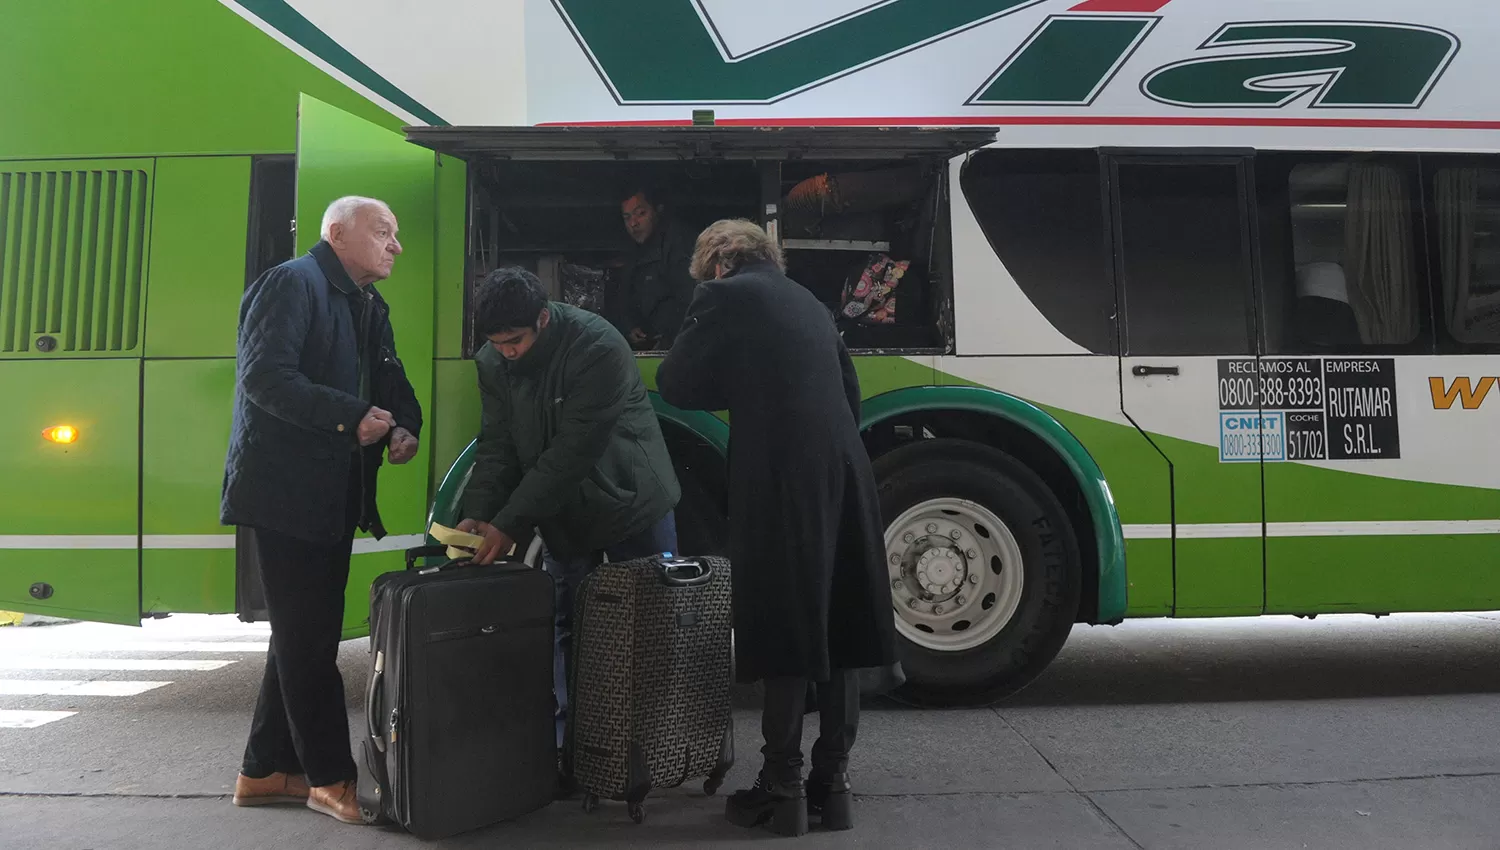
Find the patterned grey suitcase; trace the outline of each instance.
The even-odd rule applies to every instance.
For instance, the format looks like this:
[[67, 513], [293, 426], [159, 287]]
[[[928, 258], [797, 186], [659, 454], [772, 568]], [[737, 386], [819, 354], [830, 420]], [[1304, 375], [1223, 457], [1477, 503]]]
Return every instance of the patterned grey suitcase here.
[[684, 558], [654, 557], [601, 565], [582, 584], [575, 603], [572, 678], [568, 713], [567, 748], [575, 780], [584, 792], [584, 808], [591, 812], [602, 798], [627, 801], [631, 817], [639, 824], [644, 818], [644, 800], [653, 788], [675, 787], [692, 778], [705, 777], [704, 792], [714, 794], [732, 766], [734, 754], [730, 694], [732, 674], [730, 562], [718, 557]]

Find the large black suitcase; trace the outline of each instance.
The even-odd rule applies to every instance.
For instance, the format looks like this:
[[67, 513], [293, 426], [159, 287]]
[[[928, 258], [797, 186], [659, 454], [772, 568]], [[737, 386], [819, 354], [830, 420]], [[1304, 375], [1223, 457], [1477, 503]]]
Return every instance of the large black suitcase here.
[[653, 788], [675, 787], [690, 779], [706, 776], [705, 793], [715, 793], [734, 761], [730, 689], [732, 674], [730, 563], [723, 558], [649, 558], [601, 565], [585, 579], [575, 600], [572, 677], [568, 714], [567, 749], [575, 781], [585, 793], [584, 809], [593, 811], [600, 798], [627, 801], [631, 817], [639, 824], [644, 818], [644, 800]]
[[555, 789], [557, 764], [552, 673], [554, 584], [547, 574], [517, 563], [477, 566], [455, 562], [413, 570], [415, 559], [440, 554], [445, 546], [411, 549], [407, 554], [408, 571], [383, 574], [372, 585], [370, 618], [372, 667], [366, 697], [366, 731], [358, 796], [367, 822], [393, 821], [421, 838], [439, 838], [517, 817], [550, 804]]

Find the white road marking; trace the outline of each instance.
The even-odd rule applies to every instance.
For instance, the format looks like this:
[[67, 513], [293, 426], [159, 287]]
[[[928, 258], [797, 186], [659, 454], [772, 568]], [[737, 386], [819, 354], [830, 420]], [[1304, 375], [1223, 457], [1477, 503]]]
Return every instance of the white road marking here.
[[108, 671], [204, 671], [217, 670], [236, 662], [229, 660], [113, 659], [85, 658], [43, 658], [31, 656], [27, 657], [0, 657], [0, 670], [85, 670]]
[[17, 695], [38, 696], [43, 695], [66, 696], [93, 696], [122, 697], [135, 696], [171, 684], [171, 681], [89, 681], [10, 679], [0, 679], [0, 695]]
[[8, 710], [0, 709], [0, 729], [31, 729], [75, 715], [75, 711], [42, 711]]
[[30, 653], [47, 654], [98, 652], [246, 653], [266, 653], [269, 641], [112, 641], [96, 638], [82, 641], [23, 641], [13, 645]]

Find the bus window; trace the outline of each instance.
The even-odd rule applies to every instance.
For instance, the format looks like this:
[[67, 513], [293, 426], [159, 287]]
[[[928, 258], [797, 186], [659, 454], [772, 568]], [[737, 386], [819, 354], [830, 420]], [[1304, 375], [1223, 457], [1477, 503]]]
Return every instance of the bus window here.
[[1091, 150], [1035, 151], [990, 149], [976, 152], [964, 166], [960, 180], [965, 197], [988, 241], [1022, 291], [1052, 325], [1074, 342], [1097, 354], [1117, 354], [1114, 326], [1115, 297], [1106, 242], [1099, 156]]
[[1221, 163], [1121, 162], [1117, 169], [1120, 266], [1124, 305], [1126, 354], [1132, 356], [1251, 354], [1249, 263], [1239, 167]]
[[1500, 169], [1469, 167], [1440, 167], [1431, 173], [1428, 218], [1441, 297], [1442, 325], [1453, 340], [1467, 346], [1500, 344]]
[[1257, 165], [1263, 173], [1260, 185], [1262, 260], [1266, 310], [1266, 353], [1277, 354], [1352, 353], [1373, 350], [1406, 350], [1423, 346], [1428, 324], [1425, 268], [1418, 228], [1420, 212], [1410, 161], [1399, 158], [1289, 157], [1270, 155]]

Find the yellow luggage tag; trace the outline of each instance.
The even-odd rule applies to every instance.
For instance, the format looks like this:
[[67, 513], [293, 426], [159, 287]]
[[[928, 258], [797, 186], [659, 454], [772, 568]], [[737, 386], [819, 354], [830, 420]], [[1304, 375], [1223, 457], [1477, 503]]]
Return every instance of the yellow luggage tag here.
[[429, 528], [429, 534], [441, 544], [447, 545], [447, 557], [457, 560], [473, 558], [484, 542], [484, 538], [480, 535], [458, 531], [435, 522]]

